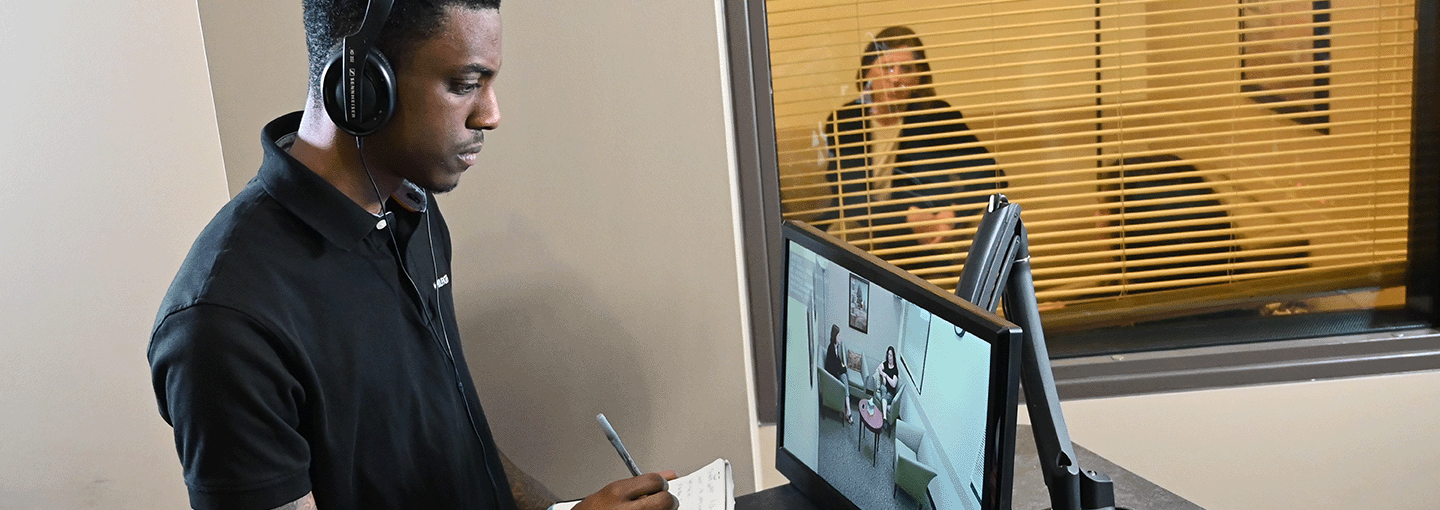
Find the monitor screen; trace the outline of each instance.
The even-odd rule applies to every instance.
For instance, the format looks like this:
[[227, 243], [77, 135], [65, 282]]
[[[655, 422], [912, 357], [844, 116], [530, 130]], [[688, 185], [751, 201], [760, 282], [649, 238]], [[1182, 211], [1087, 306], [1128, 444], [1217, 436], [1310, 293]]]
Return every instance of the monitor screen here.
[[803, 493], [822, 508], [976, 510], [1009, 508], [1020, 333], [1016, 326], [949, 293], [803, 223], [787, 222], [784, 227], [784, 311], [779, 329], [781, 386], [777, 468]]

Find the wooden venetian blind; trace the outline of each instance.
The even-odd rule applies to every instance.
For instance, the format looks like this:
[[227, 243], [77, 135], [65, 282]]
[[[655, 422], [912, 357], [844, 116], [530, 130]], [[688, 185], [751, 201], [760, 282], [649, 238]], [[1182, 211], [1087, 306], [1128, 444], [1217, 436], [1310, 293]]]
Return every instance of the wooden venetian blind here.
[[[953, 288], [968, 247], [975, 201], [994, 190], [961, 188], [960, 184], [991, 184], [1025, 209], [1038, 296], [1049, 308], [1047, 326], [1073, 319], [1094, 321], [1097, 313], [1187, 313], [1228, 303], [1401, 284], [1406, 258], [1414, 8], [1412, 0], [984, 0], [967, 2], [776, 0], [767, 2], [783, 210], [788, 217], [813, 222], [945, 288]], [[841, 207], [825, 124], [832, 112], [860, 96], [856, 76], [864, 46], [885, 27], [908, 26], [923, 42], [936, 97], [962, 113], [973, 139], [955, 149], [983, 148], [1002, 175], [957, 182], [963, 170], [943, 169], [917, 173], [930, 193], [869, 193], [863, 207]], [[881, 171], [851, 172], [852, 189], [892, 191], [906, 184]], [[880, 227], [906, 218], [913, 206], [928, 212], [955, 211], [960, 220]], [[874, 161], [930, 150], [870, 147]], [[918, 228], [936, 225], [954, 230], [941, 237]]]

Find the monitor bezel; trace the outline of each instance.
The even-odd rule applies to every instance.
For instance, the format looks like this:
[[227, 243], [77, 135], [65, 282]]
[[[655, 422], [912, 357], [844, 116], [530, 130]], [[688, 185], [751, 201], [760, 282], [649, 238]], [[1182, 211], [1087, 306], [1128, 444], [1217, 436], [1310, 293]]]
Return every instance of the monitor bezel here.
[[[991, 345], [990, 374], [986, 420], [985, 481], [981, 502], [982, 510], [1009, 510], [1012, 493], [1017, 402], [1020, 359], [1021, 329], [1004, 318], [976, 306], [922, 279], [803, 222], [787, 219], [782, 225], [782, 271], [779, 277], [781, 317], [787, 317], [788, 271], [792, 241], [839, 266], [961, 328]], [[790, 480], [792, 486], [819, 507], [862, 510], [785, 448], [785, 369], [788, 350], [782, 324], [777, 329], [777, 372], [778, 390], [776, 440], [776, 469]]]

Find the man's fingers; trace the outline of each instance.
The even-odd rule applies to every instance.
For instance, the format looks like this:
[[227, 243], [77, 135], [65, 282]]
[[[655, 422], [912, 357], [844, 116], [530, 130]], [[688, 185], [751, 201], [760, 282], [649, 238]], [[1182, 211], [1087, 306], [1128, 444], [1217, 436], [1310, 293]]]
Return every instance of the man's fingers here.
[[663, 476], [658, 473], [650, 473], [617, 482], [624, 484], [623, 493], [625, 499], [634, 500], [653, 494], [662, 492], [667, 490], [668, 484]]
[[622, 507], [634, 510], [677, 510], [679, 505], [678, 499], [668, 491], [667, 475], [673, 477], [673, 471], [651, 473], [628, 479], [614, 482], [623, 486], [626, 502]]
[[676, 472], [669, 470], [665, 471], [658, 472], [665, 480], [674, 480], [678, 478]]
[[639, 505], [636, 507], [640, 510], [678, 510], [679, 504], [678, 498], [668, 492], [660, 492], [646, 496], [638, 501]]

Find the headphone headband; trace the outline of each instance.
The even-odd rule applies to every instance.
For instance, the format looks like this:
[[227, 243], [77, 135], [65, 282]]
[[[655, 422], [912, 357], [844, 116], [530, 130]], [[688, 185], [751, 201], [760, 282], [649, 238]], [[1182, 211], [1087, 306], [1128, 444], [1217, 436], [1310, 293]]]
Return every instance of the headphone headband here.
[[364, 112], [369, 111], [362, 103], [364, 96], [360, 89], [368, 55], [372, 52], [379, 35], [387, 19], [392, 6], [392, 0], [370, 0], [360, 27], [352, 34], [344, 38], [341, 48], [343, 91], [343, 114], [346, 121], [352, 124], [359, 124], [363, 122]]

